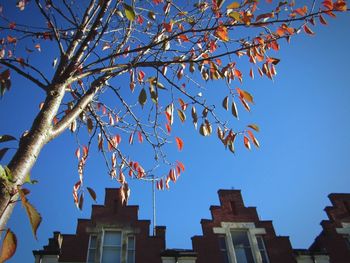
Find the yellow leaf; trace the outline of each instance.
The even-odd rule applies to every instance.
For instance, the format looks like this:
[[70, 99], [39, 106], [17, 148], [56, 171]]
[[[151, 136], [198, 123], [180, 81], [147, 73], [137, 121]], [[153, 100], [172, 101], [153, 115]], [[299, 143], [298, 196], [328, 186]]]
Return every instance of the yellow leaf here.
[[216, 36], [223, 41], [227, 42], [228, 40], [229, 42], [228, 32], [227, 27], [223, 25], [220, 25], [217, 29], [215, 33]]
[[241, 16], [239, 12], [236, 12], [234, 11], [229, 13], [229, 17], [230, 17], [239, 22], [241, 22]]
[[130, 6], [124, 3], [123, 5], [125, 10], [125, 14], [128, 20], [132, 21], [134, 20], [136, 15], [134, 11], [133, 7]]
[[232, 3], [226, 7], [228, 8], [226, 9], [236, 9], [240, 7], [240, 4], [238, 2], [234, 2]]

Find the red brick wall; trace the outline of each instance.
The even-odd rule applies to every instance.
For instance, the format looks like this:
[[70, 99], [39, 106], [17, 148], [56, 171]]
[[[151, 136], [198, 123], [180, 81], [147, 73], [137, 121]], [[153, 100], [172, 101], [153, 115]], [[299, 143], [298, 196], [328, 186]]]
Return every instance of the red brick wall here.
[[210, 208], [212, 219], [208, 220], [201, 220], [203, 235], [192, 237], [193, 250], [198, 253], [198, 257], [196, 263], [216, 263], [223, 262], [223, 260], [219, 245], [219, 235], [213, 233], [213, 227], [221, 227], [221, 222], [249, 222], [254, 223], [257, 228], [265, 228], [266, 233], [263, 237], [267, 252], [271, 263], [295, 263], [292, 248], [288, 237], [277, 237], [276, 235], [271, 221], [260, 221], [255, 207], [245, 207], [240, 190], [219, 190], [218, 193], [219, 194], [220, 206], [211, 206]]

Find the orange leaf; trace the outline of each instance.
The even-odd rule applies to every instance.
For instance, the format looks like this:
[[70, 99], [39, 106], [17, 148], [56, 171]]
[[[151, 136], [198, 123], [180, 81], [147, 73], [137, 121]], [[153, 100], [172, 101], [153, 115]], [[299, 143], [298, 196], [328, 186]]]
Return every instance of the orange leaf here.
[[229, 42], [228, 32], [227, 27], [222, 25], [220, 25], [217, 29], [215, 33], [216, 36], [223, 41], [227, 42], [228, 40]]
[[248, 137], [244, 136], [244, 144], [246, 148], [250, 150], [251, 148], [250, 143]]
[[175, 138], [177, 146], [177, 147], [179, 150], [180, 152], [183, 148], [184, 144], [182, 139], [178, 137]]
[[179, 161], [176, 161], [177, 166], [184, 172], [185, 171], [185, 167], [183, 163]]
[[9, 229], [7, 229], [3, 242], [0, 253], [0, 262], [4, 262], [8, 259], [12, 257], [15, 253], [17, 246], [17, 239], [14, 233]]

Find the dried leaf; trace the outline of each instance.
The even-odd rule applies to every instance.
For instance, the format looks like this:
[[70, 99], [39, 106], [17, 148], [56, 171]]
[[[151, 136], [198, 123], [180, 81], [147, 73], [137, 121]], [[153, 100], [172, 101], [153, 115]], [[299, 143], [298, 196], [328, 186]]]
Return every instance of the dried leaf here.
[[94, 126], [93, 123], [92, 119], [90, 117], [89, 119], [88, 117], [87, 122], [88, 133], [91, 134]]
[[186, 119], [186, 117], [185, 113], [181, 110], [178, 109], [177, 112], [181, 122], [184, 123]]
[[87, 188], [87, 189], [92, 199], [96, 202], [96, 194], [94, 190], [92, 188], [88, 187]]
[[251, 148], [250, 143], [248, 137], [244, 136], [244, 144], [246, 148], [250, 150]]
[[28, 218], [29, 218], [33, 234], [35, 238], [36, 240], [37, 238], [37, 234], [36, 236], [37, 230], [42, 220], [41, 216], [37, 211], [29, 202], [25, 196], [25, 194], [20, 188], [18, 192], [19, 192], [22, 203], [26, 211]]
[[191, 114], [192, 116], [193, 123], [195, 127], [196, 130], [197, 128], [198, 117], [196, 111], [196, 110], [194, 106], [192, 106]]
[[235, 101], [232, 101], [231, 109], [232, 115], [238, 119], [239, 119], [238, 114], [237, 106], [236, 105]]
[[315, 35], [315, 33], [306, 25], [304, 25], [303, 28], [306, 33], [310, 35]]
[[222, 104], [223, 107], [227, 112], [228, 108], [229, 98], [230, 97], [226, 96], [223, 101]]
[[260, 131], [260, 127], [259, 129], [258, 125], [254, 124], [250, 124], [246, 127], [248, 127], [258, 132]]
[[143, 88], [140, 93], [138, 99], [138, 100], [142, 107], [144, 106], [147, 100], [147, 97], [146, 90]]
[[227, 6], [227, 9], [236, 9], [240, 7], [240, 3], [236, 2], [234, 2], [230, 4]]
[[182, 139], [178, 137], [175, 137], [176, 142], [178, 150], [181, 151], [182, 151], [184, 144]]
[[0, 255], [0, 262], [4, 262], [8, 259], [12, 257], [15, 253], [17, 246], [17, 239], [14, 233], [9, 229], [7, 229], [2, 245]]
[[0, 138], [0, 143], [6, 142], [9, 141], [16, 140], [16, 138], [10, 135], [1, 135]]

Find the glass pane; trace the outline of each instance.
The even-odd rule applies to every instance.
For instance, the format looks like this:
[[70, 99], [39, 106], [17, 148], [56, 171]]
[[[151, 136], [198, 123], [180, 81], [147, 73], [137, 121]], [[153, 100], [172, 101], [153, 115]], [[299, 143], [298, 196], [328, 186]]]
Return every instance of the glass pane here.
[[120, 249], [118, 248], [108, 248], [105, 247], [103, 248], [102, 263], [120, 263], [121, 261], [121, 256]]
[[267, 251], [259, 251], [261, 252], [262, 262], [264, 263], [268, 263], [269, 262], [268, 259], [266, 252]]
[[107, 231], [104, 234], [104, 239], [103, 246], [121, 246], [121, 232], [117, 232]]
[[250, 247], [249, 239], [248, 238], [247, 231], [232, 231], [231, 234], [234, 247]]
[[259, 250], [264, 250], [263, 238], [260, 236], [256, 236], [258, 244]]
[[135, 248], [135, 240], [134, 236], [129, 236], [128, 239], [128, 250], [134, 250]]
[[95, 236], [90, 236], [90, 244], [89, 248], [96, 248], [96, 243], [97, 237]]
[[88, 262], [90, 263], [91, 262], [95, 262], [95, 251], [97, 250], [93, 249], [89, 249], [88, 258]]
[[239, 248], [235, 248], [236, 260], [237, 263], [254, 263], [254, 261], [251, 249], [249, 248], [245, 248], [237, 247]]
[[219, 239], [219, 245], [221, 250], [226, 250], [227, 249], [226, 246], [226, 240], [224, 236], [220, 236]]
[[135, 262], [134, 257], [135, 259], [135, 251], [131, 250], [129, 250], [127, 254], [127, 263], [133, 263]]

